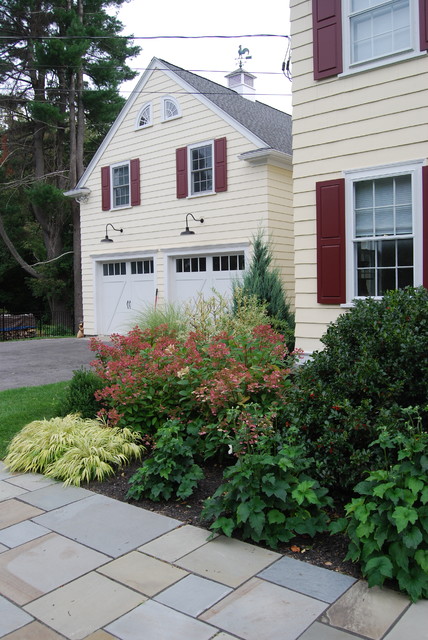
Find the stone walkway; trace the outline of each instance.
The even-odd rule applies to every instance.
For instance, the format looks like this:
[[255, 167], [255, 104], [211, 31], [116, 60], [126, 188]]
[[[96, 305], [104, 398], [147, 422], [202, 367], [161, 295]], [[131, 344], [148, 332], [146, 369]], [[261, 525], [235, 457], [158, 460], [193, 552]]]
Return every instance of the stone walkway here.
[[211, 640], [357, 640], [428, 640], [428, 600], [413, 605], [402, 595], [386, 589], [368, 589], [365, 582], [280, 555], [253, 545], [220, 536], [207, 542], [208, 531], [78, 488], [70, 488], [39, 475], [9, 473], [0, 461], [0, 639], [5, 640]]

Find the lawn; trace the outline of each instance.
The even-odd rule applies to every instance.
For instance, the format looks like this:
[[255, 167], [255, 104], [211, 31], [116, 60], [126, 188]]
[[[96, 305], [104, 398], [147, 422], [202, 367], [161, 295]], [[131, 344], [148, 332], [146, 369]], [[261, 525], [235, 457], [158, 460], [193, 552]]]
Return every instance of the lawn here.
[[7, 390], [0, 392], [0, 461], [6, 456], [6, 448], [13, 436], [24, 426], [33, 420], [46, 418], [49, 419], [57, 415], [57, 408], [68, 382], [60, 382], [36, 387], [24, 387], [17, 389]]

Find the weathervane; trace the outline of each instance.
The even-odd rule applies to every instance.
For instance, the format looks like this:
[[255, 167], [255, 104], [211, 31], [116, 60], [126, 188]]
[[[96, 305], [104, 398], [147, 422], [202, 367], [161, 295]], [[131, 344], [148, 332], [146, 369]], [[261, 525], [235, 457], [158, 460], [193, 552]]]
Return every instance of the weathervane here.
[[252, 59], [252, 56], [245, 54], [249, 54], [249, 49], [247, 48], [242, 49], [241, 45], [239, 45], [238, 54], [239, 68], [242, 69], [244, 61]]

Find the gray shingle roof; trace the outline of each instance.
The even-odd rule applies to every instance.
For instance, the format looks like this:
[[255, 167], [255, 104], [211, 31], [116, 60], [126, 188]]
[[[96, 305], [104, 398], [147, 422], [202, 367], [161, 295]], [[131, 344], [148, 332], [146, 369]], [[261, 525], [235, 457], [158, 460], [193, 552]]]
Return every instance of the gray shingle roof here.
[[159, 60], [162, 64], [201, 93], [214, 104], [266, 143], [267, 148], [271, 148], [292, 155], [291, 115], [285, 113], [258, 101], [252, 101], [242, 96], [230, 89], [172, 64], [164, 60]]

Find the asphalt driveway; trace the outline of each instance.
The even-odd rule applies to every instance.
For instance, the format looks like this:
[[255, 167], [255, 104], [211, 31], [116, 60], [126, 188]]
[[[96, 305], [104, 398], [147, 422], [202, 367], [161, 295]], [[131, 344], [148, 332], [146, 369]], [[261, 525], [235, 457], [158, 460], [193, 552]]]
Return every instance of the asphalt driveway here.
[[27, 340], [8, 342], [0, 342], [0, 391], [27, 386], [35, 386], [69, 380], [73, 377], [73, 371], [79, 369], [83, 366], [89, 368], [90, 361], [94, 359], [94, 354], [89, 348], [89, 338], [57, 338], [37, 340]]

